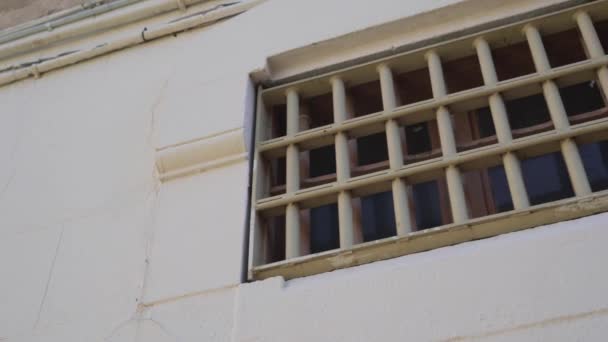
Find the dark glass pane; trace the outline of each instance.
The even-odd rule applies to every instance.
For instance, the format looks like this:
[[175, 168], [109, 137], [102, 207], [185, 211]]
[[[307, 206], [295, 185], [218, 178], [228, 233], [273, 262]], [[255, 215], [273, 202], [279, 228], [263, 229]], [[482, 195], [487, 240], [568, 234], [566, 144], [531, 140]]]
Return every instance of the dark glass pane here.
[[566, 87], [560, 89], [560, 94], [567, 113], [569, 115], [574, 115], [593, 111], [604, 107], [604, 101], [597, 85], [595, 81], [576, 84]]
[[490, 109], [489, 107], [485, 107], [477, 110], [476, 112], [477, 118], [477, 122], [479, 133], [479, 138], [483, 138], [496, 135], [496, 134]]
[[608, 20], [603, 20], [605, 21], [597, 22], [595, 23], [595, 27], [598, 35], [602, 44], [603, 48], [605, 52], [608, 52]]
[[573, 196], [574, 195], [564, 161], [560, 153], [556, 152], [528, 159], [522, 161], [522, 171], [526, 188], [531, 204], [534, 205], [554, 201]]
[[586, 59], [585, 51], [582, 45], [580, 34], [577, 29], [571, 29], [569, 30], [560, 32], [545, 36], [542, 38], [544, 45], [550, 64], [553, 68], [581, 61]]
[[442, 225], [442, 217], [438, 185], [436, 180], [417, 184], [412, 186], [416, 220], [417, 230], [422, 230]]
[[336, 172], [336, 168], [335, 149], [333, 145], [330, 145], [316, 149], [314, 149], [309, 151], [309, 157], [310, 177], [315, 177], [324, 175], [328, 174], [332, 174]]
[[285, 259], [285, 216], [276, 216], [268, 219], [267, 234], [267, 256], [266, 254], [267, 263], [277, 262]]
[[309, 127], [310, 129], [326, 125], [333, 123], [333, 104], [332, 93], [320, 95], [306, 100], [305, 101], [308, 106], [310, 119], [309, 123], [310, 125]]
[[513, 206], [504, 167], [501, 165], [487, 169], [490, 180], [492, 193], [495, 206], [497, 212], [502, 212], [506, 211], [513, 210]]
[[272, 107], [272, 137], [280, 137], [286, 135], [286, 125], [287, 127], [286, 118], [286, 107], [285, 103], [280, 105], [276, 105]]
[[381, 89], [379, 80], [376, 80], [362, 84], [349, 88], [349, 92], [352, 96], [354, 111], [354, 116], [361, 116], [382, 111], [383, 110], [383, 106], [381, 94]]
[[430, 151], [432, 148], [430, 136], [427, 122], [417, 124], [408, 126], [405, 127], [405, 132], [407, 148], [407, 154], [413, 155]]
[[550, 115], [543, 95], [538, 94], [517, 99], [506, 101], [506, 107], [507, 109], [509, 122], [512, 129], [518, 129], [532, 126], [550, 121]]
[[374, 134], [358, 138], [357, 141], [358, 165], [364, 165], [371, 164], [383, 161], [388, 160], [388, 152], [387, 145], [386, 136], [384, 132]]
[[528, 43], [526, 41], [495, 49], [491, 50], [496, 68], [497, 75], [500, 81], [525, 75], [536, 72], [531, 53], [529, 49]]
[[600, 191], [608, 188], [608, 140], [596, 143], [592, 143], [579, 146], [580, 154], [591, 186], [593, 191]]
[[389, 191], [368, 196], [361, 198], [362, 214], [362, 226], [364, 242], [371, 241], [396, 235], [396, 229], [393, 202], [392, 192]]
[[284, 185], [286, 182], [286, 157], [280, 157], [282, 158], [275, 159], [271, 161], [272, 177], [272, 185]]
[[338, 248], [339, 248], [338, 210], [337, 205], [336, 203], [310, 209], [310, 236], [311, 253], [316, 253]]

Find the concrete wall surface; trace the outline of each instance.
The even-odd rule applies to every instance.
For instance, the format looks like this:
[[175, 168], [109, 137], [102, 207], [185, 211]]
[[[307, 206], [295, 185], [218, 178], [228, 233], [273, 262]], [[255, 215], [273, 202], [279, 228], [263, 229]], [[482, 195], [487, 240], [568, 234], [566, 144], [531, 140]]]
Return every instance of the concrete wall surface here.
[[[439, 28], [428, 20], [406, 39], [420, 39], [560, 2], [556, 0], [515, 0], [510, 2], [477, 0], [435, 0], [322, 1], [270, 0], [240, 15], [204, 29], [193, 30], [126, 49], [0, 88], [0, 341], [432, 341], [488, 340], [493, 341], [603, 341], [608, 333], [608, 277], [601, 264], [608, 256], [605, 214], [286, 282], [279, 278], [239, 285], [247, 192], [248, 163], [245, 159], [197, 174], [161, 182], [155, 163], [158, 149], [198, 141], [228, 141], [234, 151], [245, 153], [254, 88], [248, 74], [265, 67], [268, 57], [362, 30], [377, 25], [435, 10], [437, 18], [444, 18]], [[387, 47], [380, 44], [340, 57], [322, 59], [321, 64]], [[53, 51], [69, 50], [77, 41], [52, 47]], [[220, 139], [242, 131], [242, 141]], [[274, 65], [285, 74], [289, 65]]]

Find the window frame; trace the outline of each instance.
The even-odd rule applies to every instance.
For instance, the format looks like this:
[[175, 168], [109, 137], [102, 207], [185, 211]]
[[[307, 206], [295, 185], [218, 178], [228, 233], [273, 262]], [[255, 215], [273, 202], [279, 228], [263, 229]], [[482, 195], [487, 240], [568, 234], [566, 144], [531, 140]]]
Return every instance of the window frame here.
[[[593, 140], [608, 139], [608, 118], [599, 115], [595, 120], [572, 124], [555, 108], [562, 102], [555, 80], [579, 74], [597, 74], [605, 94], [608, 87], [608, 76], [598, 75], [608, 66], [608, 57], [604, 51], [600, 53], [592, 40], [595, 30], [588, 25], [589, 13], [593, 13], [594, 21], [599, 21], [597, 13], [602, 13], [601, 20], [608, 20], [608, 0], [578, 6], [415, 50], [328, 74], [258, 91], [252, 226], [250, 279], [264, 279], [275, 275], [290, 279], [363, 264], [580, 217], [608, 210], [608, 191], [589, 192], [589, 182], [582, 167], [574, 139]], [[323, 202], [330, 198], [335, 202], [346, 196], [351, 203], [355, 195], [345, 195], [380, 183], [391, 184], [393, 190], [398, 189], [410, 178], [423, 173], [445, 170], [453, 219], [452, 223], [420, 231], [404, 231], [404, 227], [397, 227], [397, 236], [364, 243], [354, 243], [351, 223], [349, 236], [340, 225], [340, 249], [308, 255], [290, 254], [287, 246], [287, 260], [266, 264], [262, 263], [257, 243], [262, 240], [259, 213], [287, 212], [312, 207], [311, 203]], [[556, 146], [564, 154], [575, 195], [570, 198], [532, 206], [511, 183], [517, 172], [508, 171], [509, 185], [515, 210], [470, 219], [464, 200], [462, 171], [472, 166], [487, 166], [486, 161], [509, 155], [517, 166], [520, 157], [545, 153]], [[458, 151], [447, 109], [465, 102], [519, 90], [543, 84], [543, 94], [550, 108], [553, 128], [526, 127], [535, 134], [517, 137], [518, 132], [509, 130], [510, 140], [504, 141], [505, 130], [494, 121], [497, 143]], [[297, 163], [289, 149], [309, 150], [323, 140], [324, 146], [335, 142], [337, 151], [344, 148], [343, 154], [348, 155], [348, 143], [338, 147], [338, 139], [344, 139], [347, 133], [356, 137], [370, 131], [370, 127], [380, 127], [387, 135], [389, 150], [389, 167], [359, 176], [352, 176], [356, 168], [349, 162], [341, 170], [338, 162], [333, 182], [302, 189], [292, 180], [300, 175], [289, 175], [290, 154], [293, 173]], [[442, 140], [442, 155], [413, 163], [395, 162], [395, 149], [403, 157], [403, 142], [393, 128], [398, 121], [416, 116], [436, 117]], [[425, 54], [431, 76], [434, 98], [401, 106], [396, 106], [392, 68], [400, 59], [417, 58]], [[522, 32], [519, 38], [528, 42], [537, 72], [498, 82], [488, 45], [502, 38], [504, 31], [512, 37]], [[483, 86], [448, 94], [440, 59], [451, 54], [451, 49], [462, 49], [467, 45], [475, 48], [484, 80]], [[384, 111], [354, 118], [347, 117], [345, 109], [344, 80], [369, 75], [378, 72], [382, 92]], [[538, 28], [551, 32], [572, 27], [579, 29], [582, 34], [581, 43], [585, 48], [588, 59], [555, 68], [549, 66]], [[301, 132], [297, 129], [298, 106], [300, 94], [318, 94], [317, 86], [323, 82], [334, 93], [334, 123]], [[268, 140], [265, 102], [281, 96], [287, 97], [287, 135]], [[283, 156], [287, 159], [287, 181], [285, 193], [270, 195], [266, 190], [268, 182], [262, 155]], [[395, 210], [407, 203], [407, 195], [394, 197]], [[300, 244], [288, 238], [286, 244], [292, 247]], [[474, 118], [470, 111], [464, 111], [468, 118]], [[285, 228], [289, 236], [289, 217]]]

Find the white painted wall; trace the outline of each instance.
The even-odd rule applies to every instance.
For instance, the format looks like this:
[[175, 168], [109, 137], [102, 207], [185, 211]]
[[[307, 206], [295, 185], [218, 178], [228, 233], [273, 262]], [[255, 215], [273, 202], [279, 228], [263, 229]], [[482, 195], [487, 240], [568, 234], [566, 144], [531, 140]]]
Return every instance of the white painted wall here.
[[[142, 45], [0, 88], [0, 340], [15, 341], [420, 341], [472, 339], [516, 341], [601, 341], [608, 332], [608, 276], [600, 263], [607, 258], [606, 214], [283, 283], [279, 278], [238, 286], [247, 183], [246, 160], [191, 176], [160, 183], [155, 166], [156, 149], [244, 128], [251, 90], [247, 74], [265, 66], [267, 58], [293, 49], [450, 4], [459, 0], [417, 1], [330, 1], [273, 0], [220, 24]], [[467, 16], [450, 16], [442, 24], [446, 31], [504, 15], [559, 1], [509, 1], [500, 11], [483, 0], [466, 1]], [[419, 29], [407, 39], [419, 39], [438, 31]], [[289, 65], [278, 64], [273, 71], [289, 73]], [[444, 18], [451, 10], [438, 13], [438, 18]], [[490, 18], [470, 12], [492, 13]], [[336, 62], [336, 56], [319, 62]]]

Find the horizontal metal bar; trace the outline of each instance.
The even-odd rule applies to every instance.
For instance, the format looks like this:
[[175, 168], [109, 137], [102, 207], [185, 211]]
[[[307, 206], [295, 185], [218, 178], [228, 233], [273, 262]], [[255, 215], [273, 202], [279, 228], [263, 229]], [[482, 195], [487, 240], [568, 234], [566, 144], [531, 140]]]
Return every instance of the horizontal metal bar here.
[[294, 192], [258, 200], [256, 204], [256, 210], [263, 211], [285, 206], [290, 203], [299, 202], [315, 198], [336, 194], [341, 191], [346, 191], [378, 183], [391, 181], [396, 178], [409, 177], [418, 174], [444, 168], [453, 165], [465, 164], [477, 160], [504, 154], [508, 152], [516, 152], [528, 148], [559, 141], [567, 138], [571, 138], [608, 129], [608, 118], [587, 122], [573, 126], [570, 130], [558, 132], [554, 130], [513, 140], [512, 144], [504, 145], [498, 144], [461, 152], [448, 159], [444, 157], [404, 166], [397, 170], [385, 170], [350, 179], [346, 182], [340, 184], [336, 182]]
[[597, 69], [608, 64], [608, 55], [582, 61], [550, 70], [546, 72], [532, 74], [513, 79], [503, 81], [491, 86], [483, 86], [448, 95], [438, 99], [433, 99], [396, 108], [388, 112], [380, 112], [344, 121], [343, 123], [337, 123], [301, 132], [292, 137], [282, 137], [258, 143], [258, 150], [264, 154], [274, 150], [285, 148], [291, 144], [301, 144], [313, 140], [334, 135], [340, 132], [345, 132], [370, 125], [381, 124], [390, 119], [397, 119], [417, 113], [431, 111], [436, 108], [487, 96], [497, 93], [506, 92], [513, 89], [535, 84], [540, 84], [546, 81], [570, 75], [579, 72]]
[[469, 220], [461, 224], [452, 224], [416, 232], [403, 236], [396, 236], [357, 245], [348, 249], [339, 249], [282, 261], [252, 268], [252, 275], [255, 280], [259, 280], [277, 276], [281, 276], [287, 279], [302, 277], [406, 255], [498, 235], [527, 229], [539, 226], [596, 214], [608, 210], [608, 191], [602, 191], [583, 197], [566, 199], [554, 202], [543, 204], [520, 210], [516, 210]]

